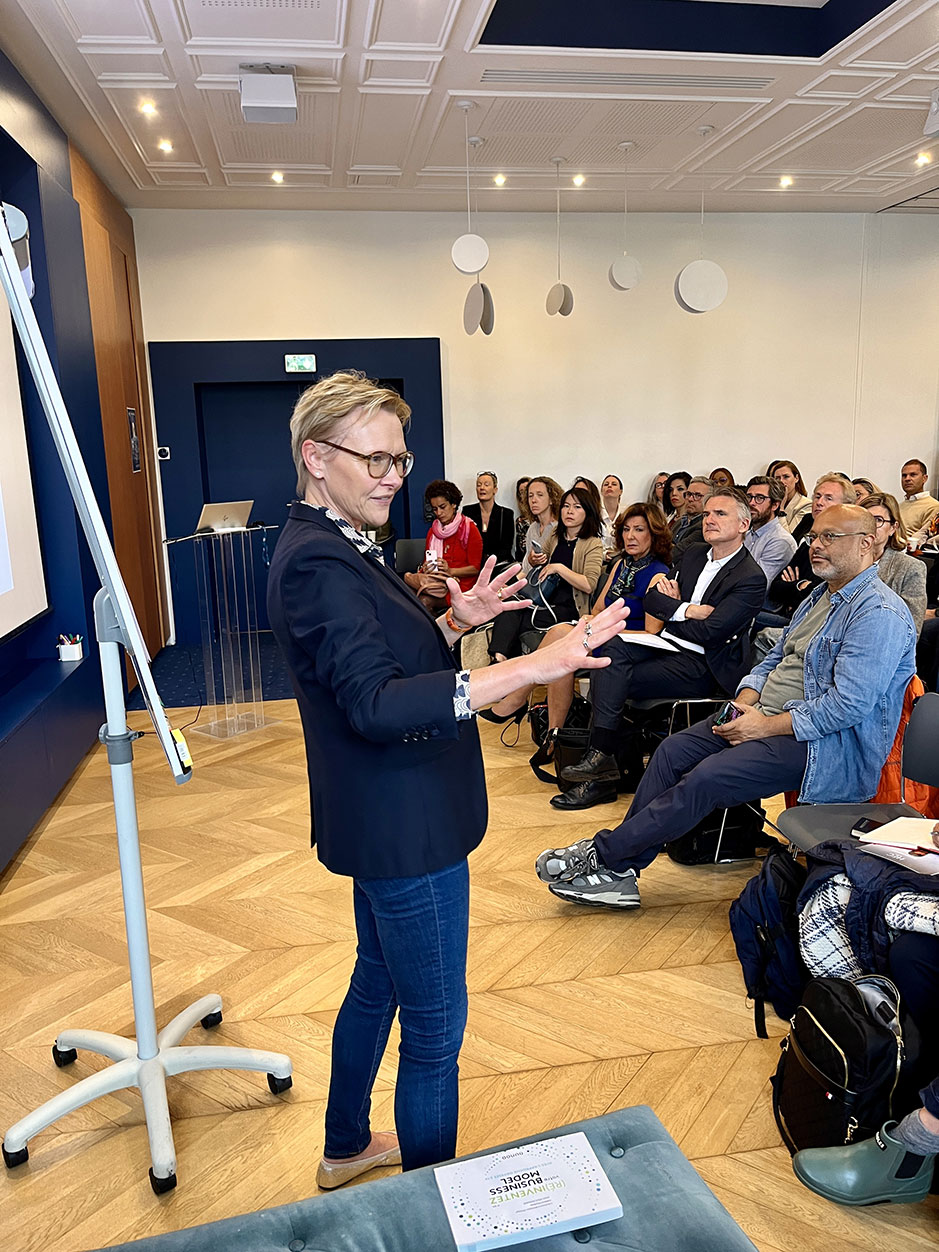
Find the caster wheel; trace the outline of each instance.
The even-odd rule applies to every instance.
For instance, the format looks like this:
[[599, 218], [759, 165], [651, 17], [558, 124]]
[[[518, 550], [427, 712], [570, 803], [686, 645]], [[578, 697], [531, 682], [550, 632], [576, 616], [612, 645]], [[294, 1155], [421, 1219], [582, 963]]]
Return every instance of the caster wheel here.
[[28, 1159], [28, 1148], [24, 1147], [17, 1151], [9, 1152], [4, 1144], [2, 1150], [3, 1161], [7, 1168], [11, 1169], [25, 1163]]
[[71, 1049], [61, 1050], [53, 1043], [52, 1050], [52, 1055], [55, 1065], [59, 1068], [63, 1068], [75, 1062], [77, 1058], [77, 1049]]
[[151, 1186], [155, 1194], [159, 1195], [167, 1193], [176, 1187], [177, 1183], [177, 1177], [174, 1172], [164, 1178], [155, 1176], [152, 1167], [149, 1169], [149, 1177]]
[[268, 1085], [272, 1094], [280, 1094], [292, 1087], [292, 1076], [288, 1076], [281, 1078], [269, 1073], [267, 1076]]
[[201, 1019], [201, 1026], [206, 1030], [214, 1028], [221, 1024], [223, 1017], [221, 1010], [207, 1015]]

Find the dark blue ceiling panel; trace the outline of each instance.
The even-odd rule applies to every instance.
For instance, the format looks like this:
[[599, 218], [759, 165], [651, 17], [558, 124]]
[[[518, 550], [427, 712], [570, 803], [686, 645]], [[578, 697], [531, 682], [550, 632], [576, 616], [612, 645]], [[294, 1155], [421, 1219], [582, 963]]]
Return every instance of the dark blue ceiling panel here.
[[497, 0], [481, 39], [481, 45], [667, 51], [783, 57], [820, 57], [888, 7], [895, 0], [829, 0], [822, 9], [747, 3], [716, 3], [697, 0], [565, 0]]

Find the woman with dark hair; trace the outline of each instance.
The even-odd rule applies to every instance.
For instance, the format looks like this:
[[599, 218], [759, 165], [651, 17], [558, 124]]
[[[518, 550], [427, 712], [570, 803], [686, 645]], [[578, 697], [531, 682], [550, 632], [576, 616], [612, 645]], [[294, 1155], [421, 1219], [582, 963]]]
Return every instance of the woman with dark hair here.
[[464, 592], [473, 586], [481, 569], [483, 548], [482, 538], [476, 525], [459, 510], [463, 495], [455, 484], [446, 480], [434, 480], [425, 489], [424, 498], [434, 515], [434, 520], [426, 536], [425, 545], [426, 558], [416, 573], [405, 573], [404, 580], [417, 594], [422, 603], [432, 612], [440, 613], [449, 606], [450, 598], [446, 583], [447, 578], [455, 578]]
[[[580, 619], [590, 617], [590, 605], [602, 572], [603, 554], [599, 515], [589, 492], [579, 487], [573, 487], [562, 497], [559, 523], [556, 532], [547, 540], [546, 553], [549, 562], [543, 566], [540, 579], [530, 588], [534, 609], [502, 616], [513, 623], [517, 621], [519, 633], [533, 628], [533, 616], [538, 629], [553, 617], [555, 623], [547, 631], [539, 647], [555, 642], [569, 632]], [[480, 710], [479, 716], [496, 723], [524, 720], [532, 688], [530, 684], [509, 694], [489, 710]], [[563, 725], [573, 692], [572, 682], [565, 706], [559, 724]], [[497, 619], [493, 627], [493, 639], [501, 620]], [[553, 697], [560, 709], [559, 691]], [[549, 723], [552, 706], [549, 686]], [[549, 589], [539, 595], [542, 585]]]
[[811, 510], [811, 505], [802, 476], [797, 466], [791, 460], [778, 460], [769, 474], [783, 485], [786, 494], [777, 518], [791, 534]]
[[513, 544], [515, 535], [513, 511], [496, 503], [496, 495], [498, 488], [498, 478], [494, 471], [480, 471], [476, 479], [476, 493], [478, 503], [464, 506], [463, 514], [475, 524], [481, 533], [483, 548], [483, 559], [494, 554], [497, 560], [497, 568], [513, 561]]
[[690, 473], [686, 471], [677, 471], [669, 475], [663, 490], [663, 505], [669, 525], [673, 526], [680, 519], [684, 512], [684, 496], [690, 482]]
[[625, 629], [641, 631], [645, 629], [644, 597], [654, 577], [668, 573], [672, 550], [672, 538], [659, 508], [644, 501], [630, 505], [614, 522], [614, 535], [617, 555], [611, 563], [609, 575], [595, 601], [595, 608], [602, 609], [622, 597], [629, 611]]
[[522, 562], [525, 558], [527, 533], [533, 519], [528, 503], [528, 487], [531, 480], [529, 476], [523, 476], [516, 481], [515, 493], [518, 515], [515, 521], [515, 536], [514, 557], [516, 561]]
[[735, 485], [735, 480], [733, 475], [730, 470], [725, 467], [718, 467], [712, 470], [708, 476], [714, 484], [715, 489], [726, 490], [732, 489]]

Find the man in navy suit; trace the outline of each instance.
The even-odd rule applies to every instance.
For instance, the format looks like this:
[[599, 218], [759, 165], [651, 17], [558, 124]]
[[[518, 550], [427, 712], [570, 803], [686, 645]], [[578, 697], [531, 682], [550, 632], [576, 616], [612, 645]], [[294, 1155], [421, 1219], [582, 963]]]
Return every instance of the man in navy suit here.
[[[486, 562], [474, 587], [466, 592], [448, 578], [451, 608], [435, 621], [397, 574], [385, 568], [381, 551], [364, 533], [386, 524], [391, 502], [414, 463], [403, 436], [410, 409], [398, 394], [350, 371], [324, 379], [301, 395], [290, 423], [300, 500], [292, 506], [271, 563], [267, 601], [272, 629], [286, 657], [301, 714], [308, 766], [314, 836], [319, 857], [332, 872], [352, 877], [358, 958], [334, 1029], [324, 1155], [316, 1175], [320, 1188], [336, 1187], [375, 1167], [399, 1162], [408, 1170], [454, 1156], [457, 1130], [458, 1058], [466, 1017], [465, 969], [468, 929], [468, 853], [481, 841], [488, 820], [485, 781], [474, 711], [525, 685], [608, 664], [590, 653], [623, 627], [622, 601], [551, 648], [471, 674], [457, 667], [450, 647], [467, 628], [530, 602], [506, 599], [525, 584], [514, 581], [518, 565], [491, 579], [494, 558]], [[370, 1132], [370, 1091], [396, 1013], [401, 1033], [395, 1103], [396, 1135]]]
[[615, 756], [619, 726], [627, 699], [657, 699], [706, 697], [720, 691], [731, 694], [749, 666], [749, 628], [766, 595], [765, 575], [742, 544], [750, 525], [750, 507], [740, 493], [715, 493], [706, 499], [703, 517], [703, 542], [684, 551], [671, 577], [652, 585], [643, 602], [646, 613], [664, 624], [655, 640], [665, 642], [667, 650], [616, 637], [602, 651], [611, 658], [611, 665], [591, 679], [593, 719], [588, 750], [580, 762], [562, 770], [562, 779], [576, 785], [551, 799], [552, 806], [561, 810], [582, 809], [615, 799], [620, 772]]

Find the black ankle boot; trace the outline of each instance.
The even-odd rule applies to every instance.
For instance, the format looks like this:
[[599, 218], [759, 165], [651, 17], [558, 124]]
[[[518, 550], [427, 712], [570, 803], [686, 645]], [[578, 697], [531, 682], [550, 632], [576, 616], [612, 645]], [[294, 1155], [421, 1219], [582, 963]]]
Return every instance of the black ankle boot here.
[[602, 752], [591, 746], [578, 764], [563, 768], [560, 777], [567, 782], [576, 783], [589, 781], [596, 782], [618, 782], [620, 775], [620, 769], [613, 755]]
[[550, 799], [551, 806], [558, 810], [567, 811], [585, 809], [598, 804], [614, 802], [617, 798], [617, 790], [616, 783], [611, 781], [584, 781], [578, 783], [565, 792], [554, 796]]

